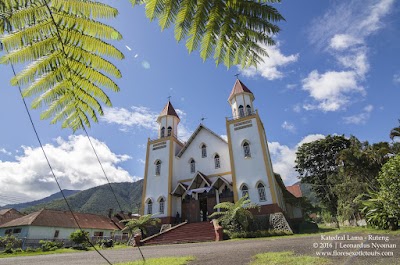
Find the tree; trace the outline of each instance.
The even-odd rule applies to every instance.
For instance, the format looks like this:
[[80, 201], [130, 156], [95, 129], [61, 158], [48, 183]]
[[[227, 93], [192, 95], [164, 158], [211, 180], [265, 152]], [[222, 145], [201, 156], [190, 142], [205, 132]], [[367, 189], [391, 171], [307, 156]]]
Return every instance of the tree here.
[[350, 146], [340, 152], [336, 162], [339, 168], [338, 175], [338, 180], [333, 190], [338, 199], [338, 215], [342, 217], [345, 220], [355, 219], [356, 214], [358, 214], [361, 206], [359, 201], [355, 203], [355, 199], [361, 194], [364, 194], [371, 190], [377, 191], [378, 187], [378, 175], [384, 163], [389, 159], [389, 155], [392, 151], [391, 146], [386, 142], [382, 142], [371, 145], [367, 142], [360, 142], [356, 137], [352, 136], [349, 138]]
[[223, 211], [212, 213], [208, 218], [217, 218], [218, 222], [222, 225], [222, 227], [230, 232], [246, 231], [249, 225], [249, 221], [253, 219], [253, 216], [250, 210], [253, 209], [258, 208], [258, 206], [254, 204], [251, 204], [251, 202], [247, 195], [238, 200], [236, 203], [228, 202], [223, 202], [218, 204], [214, 206], [214, 209], [219, 209]]
[[124, 223], [125, 227], [122, 231], [128, 231], [129, 237], [128, 243], [129, 243], [132, 237], [136, 232], [140, 231], [142, 238], [144, 238], [144, 235], [147, 234], [147, 228], [150, 226], [154, 226], [161, 222], [161, 220], [157, 218], [153, 218], [151, 214], [147, 214], [147, 215], [140, 216], [139, 218], [135, 219], [130, 219], [119, 221], [123, 223]]
[[[400, 137], [400, 126], [393, 128], [390, 133], [390, 135], [389, 135], [392, 140], [396, 137]], [[400, 119], [399, 122], [400, 124]]]
[[[0, 5], [0, 48], [4, 48], [6, 52], [0, 59], [0, 63], [7, 64], [23, 63], [28, 65], [10, 81], [15, 85], [28, 85], [22, 95], [26, 97], [36, 96], [32, 104], [32, 108], [48, 107], [41, 115], [41, 119], [51, 119], [51, 123], [62, 122], [62, 127], [77, 130], [85, 126], [90, 127], [90, 121], [98, 122], [98, 115], [103, 115], [102, 103], [111, 107], [111, 102], [103, 88], [119, 91], [118, 87], [107, 74], [117, 78], [121, 77], [120, 71], [103, 57], [124, 58], [123, 54], [105, 40], [118, 40], [122, 38], [119, 32], [113, 28], [95, 20], [115, 17], [119, 11], [109, 6], [92, 0], [1, 0]], [[275, 23], [284, 19], [276, 9], [267, 4], [280, 2], [280, 0], [257, 0], [248, 1], [226, 0], [129, 0], [134, 4], [145, 4], [146, 14], [151, 20], [158, 19], [162, 29], [168, 28], [171, 24], [175, 24], [175, 36], [178, 41], [187, 38], [187, 47], [190, 52], [200, 49], [200, 55], [204, 60], [213, 54], [217, 64], [223, 61], [227, 68], [237, 63], [245, 67], [258, 64], [267, 53], [262, 45], [273, 45], [274, 41], [271, 36], [279, 32], [279, 27]]]
[[378, 179], [380, 185], [380, 189], [378, 195], [382, 202], [384, 211], [387, 213], [388, 217], [389, 227], [393, 230], [397, 229], [400, 218], [400, 161], [400, 155], [395, 155], [397, 156], [393, 157], [383, 166]]
[[343, 136], [332, 136], [328, 135], [326, 138], [301, 145], [296, 154], [295, 168], [300, 175], [301, 182], [304, 183], [311, 184], [311, 187], [324, 208], [334, 216], [337, 214], [338, 200], [337, 196], [334, 192], [334, 186], [337, 184], [339, 167], [336, 162], [340, 152], [350, 146], [350, 141]]

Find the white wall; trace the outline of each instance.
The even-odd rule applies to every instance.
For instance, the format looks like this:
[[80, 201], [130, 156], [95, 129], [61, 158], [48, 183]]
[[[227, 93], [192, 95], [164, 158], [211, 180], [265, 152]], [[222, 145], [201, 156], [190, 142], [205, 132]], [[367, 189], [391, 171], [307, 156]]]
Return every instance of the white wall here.
[[[236, 181], [239, 198], [241, 197], [241, 191], [240, 189], [241, 185], [245, 183], [249, 189], [249, 196], [252, 201], [260, 205], [271, 204], [272, 202], [272, 198], [270, 190], [270, 187], [274, 187], [268, 182], [266, 167], [264, 160], [264, 157], [256, 118], [252, 118], [247, 121], [251, 121], [251, 127], [235, 130], [235, 123], [230, 124], [229, 126], [233, 156], [235, 168]], [[260, 180], [265, 185], [266, 199], [268, 200], [261, 202], [259, 199], [258, 191], [256, 186]], [[250, 143], [251, 157], [245, 159], [242, 144], [246, 140]], [[240, 119], [236, 123], [242, 122]], [[236, 126], [237, 128], [241, 126]]]
[[[196, 168], [195, 172], [199, 171], [206, 175], [222, 173], [231, 171], [229, 152], [228, 146], [226, 142], [220, 139], [205, 129], [201, 129], [189, 146], [180, 158], [176, 157], [175, 156], [173, 170], [173, 188], [175, 188], [179, 180], [193, 178], [196, 174], [190, 172], [190, 165], [189, 161], [192, 157], [196, 163]], [[220, 158], [220, 168], [215, 169], [214, 156], [217, 152]], [[204, 143], [207, 147], [207, 157], [202, 158], [202, 154], [201, 145]]]
[[[148, 214], [147, 203], [147, 199], [151, 198], [153, 203], [153, 214], [158, 213], [159, 209], [159, 205], [158, 200], [160, 196], [164, 196], [165, 200], [164, 214], [157, 215], [157, 217], [163, 217], [167, 216], [168, 210], [168, 181], [169, 165], [169, 161], [170, 139], [165, 141], [159, 141], [154, 144], [150, 144], [149, 151], [149, 157], [147, 173], [147, 177], [144, 214]], [[156, 175], [156, 170], [155, 161], [160, 159], [161, 163], [161, 168], [160, 175]], [[165, 147], [160, 149], [153, 150], [153, 149], [166, 145]]]
[[[56, 239], [68, 239], [71, 233], [77, 230], [77, 228], [52, 227], [36, 226], [22, 226], [20, 227], [14, 227], [16, 228], [20, 228], [22, 229], [20, 234], [18, 234], [18, 238], [39, 239], [54, 239], [55, 230], [59, 230], [59, 235]], [[114, 230], [97, 229], [82, 229], [88, 232], [90, 236], [94, 236], [94, 232], [103, 232], [103, 236], [110, 236]], [[0, 236], [5, 236], [5, 230], [9, 228], [0, 228]]]

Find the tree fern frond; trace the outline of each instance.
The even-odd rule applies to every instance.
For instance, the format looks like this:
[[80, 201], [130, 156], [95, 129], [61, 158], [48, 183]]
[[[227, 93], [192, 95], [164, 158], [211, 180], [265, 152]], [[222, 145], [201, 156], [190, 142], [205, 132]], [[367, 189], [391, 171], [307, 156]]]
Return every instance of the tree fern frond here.
[[284, 20], [283, 16], [273, 7], [268, 3], [276, 3], [280, 0], [196, 0], [179, 0], [175, 1], [167, 0], [146, 0], [140, 1], [130, 0], [134, 5], [141, 3], [145, 4], [146, 14], [151, 20], [158, 18], [162, 29], [166, 28], [175, 23], [174, 35], [178, 42], [186, 37], [186, 47], [190, 53], [196, 50], [200, 50], [200, 56], [204, 60], [212, 56], [213, 51], [216, 64], [223, 62], [228, 68], [235, 64], [239, 64], [246, 67], [260, 63], [265, 53], [265, 49], [256, 47], [250, 50], [244, 50], [244, 47], [252, 47], [256, 44], [274, 45], [272, 36], [278, 33], [281, 29], [275, 23]]
[[85, 17], [91, 17], [95, 19], [104, 19], [113, 18], [118, 15], [118, 10], [108, 5], [98, 2], [86, 0], [51, 0], [51, 7], [58, 11], [64, 11], [68, 13]]

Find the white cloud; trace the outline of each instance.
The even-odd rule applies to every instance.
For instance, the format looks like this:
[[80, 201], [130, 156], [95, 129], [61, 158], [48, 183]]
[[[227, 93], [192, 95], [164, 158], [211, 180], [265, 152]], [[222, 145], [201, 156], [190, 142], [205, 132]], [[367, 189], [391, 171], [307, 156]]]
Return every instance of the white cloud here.
[[[106, 122], [110, 124], [116, 124], [122, 126], [118, 129], [124, 132], [129, 132], [131, 128], [138, 128], [148, 130], [150, 130], [153, 136], [158, 133], [159, 127], [157, 120], [159, 113], [142, 106], [132, 106], [130, 111], [124, 108], [119, 108], [115, 107], [106, 109], [104, 115], [101, 119]], [[178, 126], [178, 138], [185, 141], [191, 136], [192, 132], [185, 124], [186, 117], [186, 113], [179, 109], [175, 109], [181, 121]]]
[[357, 82], [357, 77], [355, 73], [351, 71], [335, 72], [337, 71], [326, 72], [320, 75], [316, 69], [310, 73], [308, 77], [302, 80], [303, 84], [303, 89], [309, 92], [311, 97], [320, 103], [316, 106], [313, 106], [308, 104], [303, 106], [304, 109], [311, 110], [316, 108], [325, 111], [335, 111], [340, 109], [346, 105], [349, 101], [348, 95], [351, 93], [359, 93], [364, 94], [365, 92], [364, 88], [359, 86]]
[[[86, 136], [78, 135], [69, 136], [66, 141], [60, 137], [55, 140], [55, 143], [44, 144], [44, 148], [60, 185], [64, 189], [77, 189], [81, 190], [107, 183], [103, 173], [94, 153]], [[39, 147], [32, 147], [22, 146], [23, 153], [19, 156], [15, 156], [15, 161], [0, 161], [0, 170], [1, 174], [0, 183], [0, 194], [7, 196], [11, 196], [14, 194], [25, 197], [27, 201], [42, 198], [58, 191], [58, 189], [41, 150]], [[122, 168], [118, 164], [131, 158], [127, 155], [120, 155], [113, 153], [105, 143], [93, 138], [90, 138], [98, 154], [100, 160], [108, 177], [111, 182], [117, 182], [132, 181], [138, 179]]]
[[330, 47], [331, 48], [337, 50], [343, 50], [358, 44], [361, 44], [362, 42], [361, 40], [353, 36], [346, 34], [337, 34], [332, 37], [332, 38], [329, 45]]
[[354, 124], [358, 125], [361, 124], [365, 124], [370, 117], [370, 115], [374, 108], [373, 105], [368, 105], [362, 110], [364, 111], [360, 113], [355, 115], [344, 117], [343, 119], [346, 124]]
[[297, 61], [299, 56], [298, 54], [294, 54], [286, 56], [280, 51], [279, 46], [280, 46], [278, 42], [275, 46], [260, 45], [265, 49], [269, 56], [264, 56], [261, 58], [265, 61], [256, 66], [258, 68], [252, 67], [244, 69], [238, 66], [241, 73], [246, 76], [252, 77], [258, 75], [260, 75], [266, 79], [271, 80], [280, 79], [284, 77], [284, 74], [279, 68], [283, 67], [289, 64]]
[[143, 68], [147, 70], [151, 68], [150, 63], [147, 61], [142, 61], [142, 63], [141, 64]]
[[287, 84], [286, 87], [288, 89], [293, 89], [297, 87], [297, 84]]
[[280, 143], [276, 142], [268, 142], [268, 144], [271, 155], [274, 171], [275, 172], [280, 174], [286, 185], [290, 185], [300, 180], [297, 178], [298, 174], [294, 169], [296, 156], [296, 153], [298, 149], [302, 144], [306, 143], [325, 138], [325, 136], [321, 134], [312, 134], [305, 137], [297, 144], [293, 147], [289, 147], [285, 145], [281, 145]]
[[12, 153], [8, 151], [4, 148], [0, 148], [0, 153], [2, 153], [8, 155], [12, 155]]
[[400, 84], [400, 73], [396, 73], [398, 74], [394, 74], [393, 77], [393, 82], [396, 84]]
[[220, 135], [220, 137], [226, 141], [228, 141], [227, 135]]
[[[350, 1], [334, 3], [332, 8], [322, 16], [313, 22], [313, 27], [309, 30], [311, 42], [318, 47], [323, 47], [333, 55], [337, 62], [340, 69], [335, 71], [329, 70], [324, 73], [319, 74], [317, 70], [313, 70], [307, 78], [303, 79], [303, 89], [309, 92], [311, 97], [316, 101], [316, 104], [308, 104], [305, 108], [306, 110], [317, 109], [325, 111], [335, 111], [343, 109], [351, 100], [350, 93], [358, 93], [365, 96], [365, 91], [360, 83], [365, 81], [365, 77], [370, 67], [367, 54], [368, 48], [367, 37], [376, 32], [383, 27], [383, 19], [391, 10], [395, 0], [384, 0], [380, 1], [370, 0], [352, 0]], [[325, 88], [329, 91], [324, 92]], [[340, 17], [340, 23], [337, 22]]]
[[145, 164], [145, 160], [141, 159], [137, 159], [137, 163], [138, 162], [142, 164]]
[[147, 108], [142, 106], [132, 106], [130, 111], [124, 108], [109, 108], [105, 109], [104, 117], [100, 118], [108, 123], [114, 123], [122, 125], [122, 130], [126, 131], [128, 127], [136, 127], [153, 130], [158, 130], [158, 125], [156, 121], [159, 114]]
[[294, 133], [296, 132], [296, 128], [295, 125], [286, 121], [284, 121], [282, 125], [280, 126], [284, 129], [290, 132]]

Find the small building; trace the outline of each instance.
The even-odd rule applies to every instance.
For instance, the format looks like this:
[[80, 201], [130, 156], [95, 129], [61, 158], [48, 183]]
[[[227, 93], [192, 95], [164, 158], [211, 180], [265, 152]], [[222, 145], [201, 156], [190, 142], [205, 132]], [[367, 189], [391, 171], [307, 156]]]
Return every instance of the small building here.
[[24, 216], [24, 215], [15, 209], [11, 208], [7, 209], [1, 209], [0, 212], [0, 225], [1, 225], [10, 221], [21, 217]]
[[[9, 235], [13, 235], [19, 238], [30, 239], [45, 239], [49, 240], [64, 239], [68, 239], [71, 233], [79, 229], [71, 213], [72, 212], [56, 210], [42, 209], [42, 210], [29, 214], [0, 225], [0, 237]], [[81, 213], [73, 212], [74, 215], [82, 229], [88, 232], [90, 237], [108, 237], [113, 235], [116, 231], [120, 231], [120, 229], [113, 220], [105, 216], [86, 213]]]

